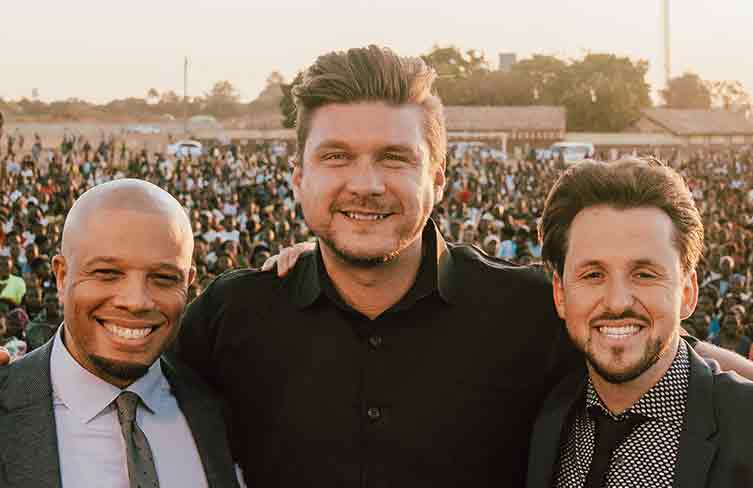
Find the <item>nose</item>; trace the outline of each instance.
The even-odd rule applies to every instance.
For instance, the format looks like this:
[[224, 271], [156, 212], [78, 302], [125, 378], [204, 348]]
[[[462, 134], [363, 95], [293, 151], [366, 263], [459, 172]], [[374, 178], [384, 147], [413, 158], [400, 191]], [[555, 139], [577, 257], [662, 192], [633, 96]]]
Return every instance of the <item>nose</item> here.
[[385, 192], [385, 187], [382, 172], [370, 159], [365, 157], [358, 160], [352, 167], [351, 173], [347, 183], [347, 190], [354, 194], [363, 196], [380, 195]]
[[114, 306], [121, 309], [135, 314], [148, 311], [153, 310], [155, 306], [154, 301], [151, 296], [148, 284], [145, 277], [141, 276], [130, 276], [121, 281], [121, 286], [117, 291], [113, 301]]
[[619, 314], [632, 307], [635, 299], [632, 289], [624, 279], [614, 278], [609, 281], [604, 299], [604, 304], [607, 310], [615, 314]]

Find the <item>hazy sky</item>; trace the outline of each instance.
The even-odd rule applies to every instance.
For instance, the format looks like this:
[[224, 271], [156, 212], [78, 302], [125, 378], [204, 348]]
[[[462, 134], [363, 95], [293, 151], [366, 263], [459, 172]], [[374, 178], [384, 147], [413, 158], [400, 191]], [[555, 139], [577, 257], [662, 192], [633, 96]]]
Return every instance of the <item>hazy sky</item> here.
[[[43, 100], [76, 97], [99, 102], [127, 96], [143, 96], [151, 86], [161, 91], [171, 89], [183, 94], [183, 56], [190, 57], [189, 96], [208, 91], [215, 81], [227, 79], [238, 87], [244, 100], [254, 99], [271, 70], [279, 70], [289, 79], [323, 52], [374, 43], [390, 46], [402, 55], [421, 55], [437, 43], [482, 50], [496, 69], [498, 52], [516, 52], [520, 58], [539, 53], [579, 58], [585, 51], [614, 53], [650, 60], [649, 81], [655, 89], [663, 84], [663, 55], [660, 17], [662, 0], [493, 0], [371, 0], [284, 1], [244, 0], [141, 0], [96, 2], [89, 0], [12, 1], [3, 6], [0, 21], [0, 98], [29, 97], [35, 87]], [[673, 75], [692, 69], [705, 79], [740, 80], [753, 94], [753, 0], [671, 0]]]

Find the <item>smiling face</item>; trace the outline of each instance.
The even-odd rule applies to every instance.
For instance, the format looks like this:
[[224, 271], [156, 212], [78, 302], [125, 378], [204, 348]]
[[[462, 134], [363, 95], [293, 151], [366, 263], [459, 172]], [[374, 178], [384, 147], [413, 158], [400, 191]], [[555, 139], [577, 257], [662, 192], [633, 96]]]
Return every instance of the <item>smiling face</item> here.
[[141, 377], [177, 335], [180, 317], [186, 302], [187, 289], [194, 272], [191, 267], [191, 235], [186, 235], [185, 228], [164, 213], [139, 211], [127, 209], [106, 209], [97, 211], [95, 218], [90, 218], [76, 230], [82, 236], [65, 256], [56, 256], [53, 261], [59, 294], [64, 305], [65, 343], [70, 353], [83, 367], [106, 381], [122, 387]]
[[619, 210], [605, 206], [588, 207], [577, 214], [570, 227], [563, 276], [554, 275], [554, 298], [559, 315], [566, 321], [568, 332], [576, 346], [584, 352], [590, 371], [611, 383], [623, 383], [634, 379], [653, 368], [668, 367], [673, 357], [671, 352], [677, 343], [680, 322], [692, 314], [696, 304], [698, 291], [695, 272], [683, 273], [680, 256], [673, 239], [674, 229], [671, 219], [659, 208], [638, 208]]
[[313, 233], [320, 238], [324, 252], [329, 251], [348, 263], [359, 265], [373, 265], [387, 262], [412, 245], [420, 245], [420, 234], [436, 201], [441, 198], [444, 181], [444, 166], [430, 161], [429, 150], [423, 131], [424, 115], [420, 106], [409, 104], [397, 106], [371, 102], [350, 104], [331, 104], [318, 108], [312, 116], [302, 161], [295, 168], [292, 181], [297, 200], [301, 203], [307, 224]]

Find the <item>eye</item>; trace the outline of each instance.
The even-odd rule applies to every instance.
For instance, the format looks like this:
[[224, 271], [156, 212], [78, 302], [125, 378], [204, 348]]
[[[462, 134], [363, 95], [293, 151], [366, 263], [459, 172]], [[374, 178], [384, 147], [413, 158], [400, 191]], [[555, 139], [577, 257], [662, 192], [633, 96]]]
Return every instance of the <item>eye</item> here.
[[93, 274], [103, 279], [109, 280], [117, 278], [117, 276], [121, 273], [115, 269], [104, 268], [94, 269]]
[[408, 162], [409, 160], [406, 156], [396, 153], [386, 153], [383, 155], [383, 159], [388, 160], [399, 161], [404, 162]]
[[584, 273], [581, 277], [581, 279], [588, 280], [595, 280], [599, 279], [603, 277], [603, 273], [599, 271], [590, 271], [586, 273]]
[[636, 271], [636, 276], [641, 279], [652, 279], [656, 278], [656, 274], [648, 271], [638, 271], [637, 273]]
[[324, 161], [329, 161], [346, 160], [349, 158], [349, 154], [348, 154], [344, 152], [329, 152], [331, 153], [326, 153], [322, 155], [321, 160]]
[[164, 285], [171, 285], [176, 284], [180, 281], [179, 277], [174, 275], [164, 274], [159, 274], [155, 275], [154, 274], [154, 278], [159, 284]]

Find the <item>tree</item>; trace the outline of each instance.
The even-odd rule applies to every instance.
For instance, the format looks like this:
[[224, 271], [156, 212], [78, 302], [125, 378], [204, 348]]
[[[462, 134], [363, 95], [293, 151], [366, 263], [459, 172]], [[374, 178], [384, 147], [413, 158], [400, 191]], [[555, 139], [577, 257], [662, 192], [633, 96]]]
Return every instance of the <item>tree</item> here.
[[556, 105], [560, 103], [566, 89], [566, 73], [568, 69], [568, 63], [554, 56], [535, 55], [531, 58], [519, 61], [512, 66], [512, 75], [517, 76], [522, 80], [527, 80], [528, 89], [532, 93], [535, 103], [543, 105]]
[[303, 79], [303, 72], [299, 72], [290, 84], [282, 83], [280, 86], [283, 96], [279, 103], [282, 116], [282, 125], [286, 128], [291, 128], [295, 127], [296, 117], [296, 111], [295, 102], [292, 94], [292, 90], [296, 85], [301, 83]]
[[172, 90], [168, 90], [170, 91], [163, 92], [160, 97], [160, 104], [167, 105], [176, 105], [180, 103], [182, 98]]
[[239, 111], [240, 93], [230, 81], [224, 80], [216, 82], [210, 91], [205, 94], [205, 102], [207, 110], [219, 117], [224, 117], [236, 115]]
[[567, 88], [559, 102], [567, 108], [567, 126], [570, 131], [618, 132], [623, 130], [640, 117], [641, 110], [651, 106], [650, 88], [645, 79], [648, 68], [648, 62], [644, 60], [634, 62], [628, 58], [609, 54], [588, 54], [581, 60], [572, 62], [566, 71], [563, 82]]
[[483, 71], [488, 71], [488, 63], [482, 53], [474, 49], [470, 49], [463, 53], [456, 46], [441, 47], [436, 44], [428, 54], [421, 56], [424, 61], [435, 69], [440, 77], [456, 78], [468, 76], [474, 72]]
[[707, 83], [713, 105], [726, 110], [745, 110], [751, 108], [753, 105], [751, 97], [746, 91], [743, 86], [739, 81], [725, 81], [711, 81]]
[[692, 73], [686, 73], [679, 77], [676, 77], [670, 80], [667, 87], [659, 92], [668, 108], [683, 109], [709, 109], [711, 106], [711, 92], [707, 83], [696, 74]]

